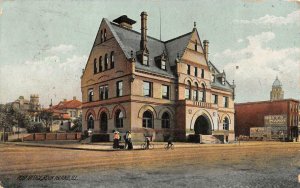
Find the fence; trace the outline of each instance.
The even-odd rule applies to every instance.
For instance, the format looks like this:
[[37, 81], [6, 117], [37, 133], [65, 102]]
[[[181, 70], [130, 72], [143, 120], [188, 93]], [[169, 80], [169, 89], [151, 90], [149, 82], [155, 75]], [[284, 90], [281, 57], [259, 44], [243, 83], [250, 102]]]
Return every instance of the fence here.
[[23, 136], [23, 141], [38, 141], [55, 140], [81, 140], [81, 132], [77, 132], [79, 133], [36, 133], [30, 134], [24, 137]]

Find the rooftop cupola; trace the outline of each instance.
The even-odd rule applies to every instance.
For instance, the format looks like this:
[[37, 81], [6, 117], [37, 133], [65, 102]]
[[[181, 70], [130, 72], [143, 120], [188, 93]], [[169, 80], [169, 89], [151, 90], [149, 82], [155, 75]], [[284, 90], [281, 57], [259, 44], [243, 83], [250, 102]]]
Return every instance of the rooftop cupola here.
[[132, 25], [136, 23], [137, 22], [127, 17], [127, 15], [123, 15], [119, 17], [112, 21], [116, 23], [117, 23], [122, 27], [130, 29], [132, 29]]

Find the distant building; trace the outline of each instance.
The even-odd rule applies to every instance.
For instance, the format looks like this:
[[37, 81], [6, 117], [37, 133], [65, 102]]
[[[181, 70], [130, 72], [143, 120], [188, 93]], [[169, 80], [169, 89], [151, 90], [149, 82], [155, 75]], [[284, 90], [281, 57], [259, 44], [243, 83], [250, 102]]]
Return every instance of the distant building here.
[[39, 95], [35, 94], [31, 94], [33, 95], [30, 95], [30, 100], [25, 99], [24, 96], [20, 96], [18, 99], [13, 102], [11, 102], [12, 106], [15, 108], [25, 112], [26, 113], [32, 118], [32, 121], [39, 122], [40, 120], [39, 116], [38, 115], [41, 109], [41, 106], [39, 102]]
[[68, 120], [78, 118], [82, 113], [81, 107], [82, 105], [81, 101], [77, 100], [75, 96], [74, 96], [72, 100], [70, 100], [64, 99], [64, 100], [59, 102], [58, 104], [53, 106], [51, 101], [51, 103], [49, 109], [53, 112], [54, 118], [65, 120]]
[[186, 140], [194, 136], [223, 142], [234, 140], [234, 85], [227, 82], [225, 71], [219, 71], [208, 59], [209, 42], [201, 39], [195, 26], [190, 32], [167, 41], [162, 41], [147, 35], [147, 12], [141, 12], [141, 33], [132, 30], [132, 25], [137, 22], [124, 15], [111, 22], [106, 19], [102, 20], [94, 43], [81, 79], [81, 86], [83, 106], [83, 131], [90, 129], [95, 133], [106, 133], [111, 134], [115, 130], [122, 132], [131, 130], [133, 139], [138, 140], [144, 140], [144, 135], [148, 136], [157, 141], [162, 141], [171, 136], [177, 140]]
[[[245, 136], [251, 136], [250, 133], [251, 128], [261, 127], [265, 128], [265, 137], [272, 139], [279, 139], [286, 138], [290, 139], [298, 137], [299, 123], [299, 107], [299, 101], [292, 99], [283, 99], [285, 100], [266, 101], [252, 102], [235, 104], [235, 132], [236, 136], [244, 135]], [[271, 135], [268, 135], [268, 130]]]
[[278, 78], [277, 76], [274, 82], [273, 81], [272, 89], [270, 93], [270, 99], [271, 101], [276, 100], [280, 100], [284, 99], [284, 92], [282, 88], [282, 85], [279, 79]]

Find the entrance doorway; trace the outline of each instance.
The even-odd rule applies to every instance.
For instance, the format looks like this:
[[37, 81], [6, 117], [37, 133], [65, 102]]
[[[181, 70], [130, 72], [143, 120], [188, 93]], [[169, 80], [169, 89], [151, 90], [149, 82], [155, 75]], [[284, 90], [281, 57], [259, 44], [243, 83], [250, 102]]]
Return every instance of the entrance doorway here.
[[100, 116], [100, 132], [103, 133], [107, 133], [108, 126], [107, 123], [108, 125], [107, 120], [108, 122], [107, 114], [104, 112], [102, 112]]
[[195, 134], [207, 135], [211, 135], [212, 133], [211, 126], [209, 120], [204, 116], [202, 115], [198, 117], [195, 122], [194, 127]]

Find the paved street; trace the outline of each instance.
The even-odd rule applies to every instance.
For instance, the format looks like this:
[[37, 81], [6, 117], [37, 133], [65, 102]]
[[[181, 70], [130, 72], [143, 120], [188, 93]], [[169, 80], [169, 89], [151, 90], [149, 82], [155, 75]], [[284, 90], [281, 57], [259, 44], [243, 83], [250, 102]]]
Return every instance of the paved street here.
[[[7, 145], [0, 145], [0, 179], [5, 186], [10, 187], [90, 187], [184, 187], [295, 187], [299, 186], [298, 181], [298, 175], [300, 172], [300, 143], [283, 143], [265, 142], [263, 143], [243, 143], [240, 145], [202, 145], [186, 148], [182, 147], [167, 151], [163, 149], [124, 151], [92, 151], [61, 149], [40, 147], [31, 147]], [[27, 175], [54, 176], [72, 176], [74, 179], [56, 180], [29, 180]]]

